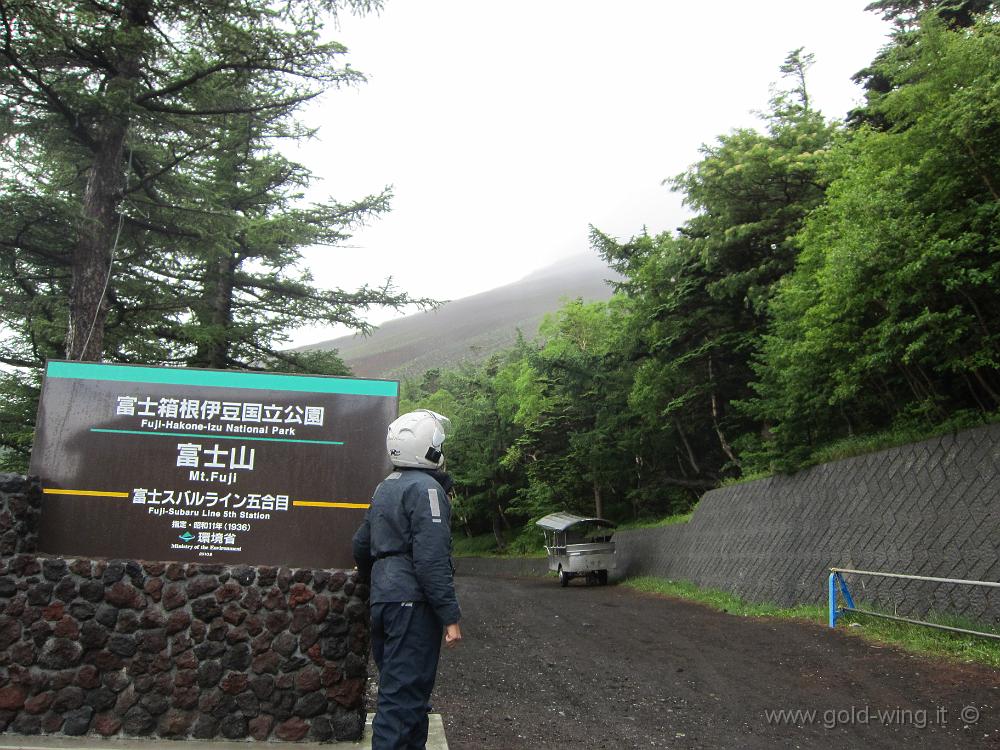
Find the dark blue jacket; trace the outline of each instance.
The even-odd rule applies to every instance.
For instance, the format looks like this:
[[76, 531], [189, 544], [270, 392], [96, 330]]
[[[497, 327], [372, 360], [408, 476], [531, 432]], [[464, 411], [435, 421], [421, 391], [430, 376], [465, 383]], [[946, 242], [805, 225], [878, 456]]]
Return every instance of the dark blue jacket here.
[[450, 479], [441, 472], [431, 472], [418, 469], [398, 469], [386, 477], [377, 487], [363, 522], [353, 537], [353, 551], [360, 573], [371, 577], [371, 603], [428, 601], [443, 625], [459, 622], [461, 615], [454, 588], [451, 558], [450, 502], [442, 482], [450, 485]]

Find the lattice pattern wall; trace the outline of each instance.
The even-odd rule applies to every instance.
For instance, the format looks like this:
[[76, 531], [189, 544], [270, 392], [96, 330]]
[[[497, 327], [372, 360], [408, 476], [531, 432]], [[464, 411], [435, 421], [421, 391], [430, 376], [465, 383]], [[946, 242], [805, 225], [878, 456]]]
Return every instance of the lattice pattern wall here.
[[[752, 601], [770, 601], [785, 605], [823, 602], [827, 572], [830, 566], [965, 579], [1000, 580], [1000, 424], [815, 467], [788, 477], [775, 477], [711, 491], [704, 496], [688, 524], [618, 532], [618, 577], [649, 575], [694, 582], [700, 586], [726, 590]], [[904, 614], [938, 612], [1000, 622], [1000, 594], [998, 590], [894, 580], [848, 578], [859, 607], [875, 607]]]

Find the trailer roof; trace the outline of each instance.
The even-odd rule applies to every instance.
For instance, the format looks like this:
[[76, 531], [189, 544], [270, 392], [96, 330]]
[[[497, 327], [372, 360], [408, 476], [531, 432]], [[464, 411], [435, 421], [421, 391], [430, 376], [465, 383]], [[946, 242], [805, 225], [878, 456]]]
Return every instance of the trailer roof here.
[[613, 528], [617, 525], [605, 519], [593, 517], [584, 517], [564, 512], [559, 512], [550, 514], [537, 521], [536, 525], [548, 530], [559, 531], [563, 531], [576, 524], [590, 522], [602, 526]]

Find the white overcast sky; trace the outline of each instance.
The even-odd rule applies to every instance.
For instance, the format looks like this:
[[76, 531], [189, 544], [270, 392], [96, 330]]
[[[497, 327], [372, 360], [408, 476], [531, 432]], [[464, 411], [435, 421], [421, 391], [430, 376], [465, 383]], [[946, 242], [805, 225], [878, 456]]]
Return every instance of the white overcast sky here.
[[[870, 0], [718, 0], [708, 3], [674, 0], [387, 0], [380, 14], [359, 18], [345, 14], [329, 35], [349, 48], [346, 59], [369, 78], [360, 87], [333, 91], [302, 113], [305, 123], [320, 128], [317, 137], [290, 155], [310, 167], [318, 179], [312, 197], [346, 201], [393, 186], [392, 211], [355, 234], [349, 247], [306, 251], [306, 263], [320, 285], [350, 289], [389, 278], [412, 295], [454, 300], [506, 284], [569, 256], [589, 252], [588, 224], [621, 238], [675, 228], [687, 216], [678, 196], [661, 184], [699, 159], [698, 147], [735, 128], [757, 125], [787, 52], [801, 46], [817, 57], [808, 82], [813, 100], [828, 117], [841, 118], [862, 96], [849, 77], [867, 64], [886, 41], [889, 25], [864, 9]], [[306, 328], [294, 333], [293, 345], [310, 343], [348, 332]], [[377, 323], [400, 314], [376, 310], [368, 318]]]

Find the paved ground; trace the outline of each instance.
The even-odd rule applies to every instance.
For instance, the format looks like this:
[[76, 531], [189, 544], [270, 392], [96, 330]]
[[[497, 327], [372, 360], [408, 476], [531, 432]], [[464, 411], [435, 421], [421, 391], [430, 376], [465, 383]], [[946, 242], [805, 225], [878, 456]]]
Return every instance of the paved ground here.
[[[374, 715], [368, 714], [364, 737], [359, 742], [302, 742], [298, 743], [272, 742], [261, 743], [241, 741], [200, 740], [110, 739], [95, 737], [31, 737], [0, 733], [0, 750], [177, 750], [181, 747], [185, 750], [253, 750], [257, 748], [308, 750], [371, 750], [371, 723]], [[430, 718], [429, 734], [426, 750], [449, 750], [440, 715], [434, 713]]]
[[[433, 710], [442, 714], [451, 750], [512, 750], [518, 748], [683, 748], [862, 747], [895, 748], [1000, 747], [1000, 671], [911, 656], [890, 648], [880, 648], [842, 632], [807, 623], [740, 618], [682, 601], [637, 593], [625, 587], [587, 587], [580, 581], [561, 589], [554, 579], [505, 579], [463, 576], [456, 581], [464, 614], [462, 646], [443, 652]], [[768, 714], [783, 710], [800, 714]]]

